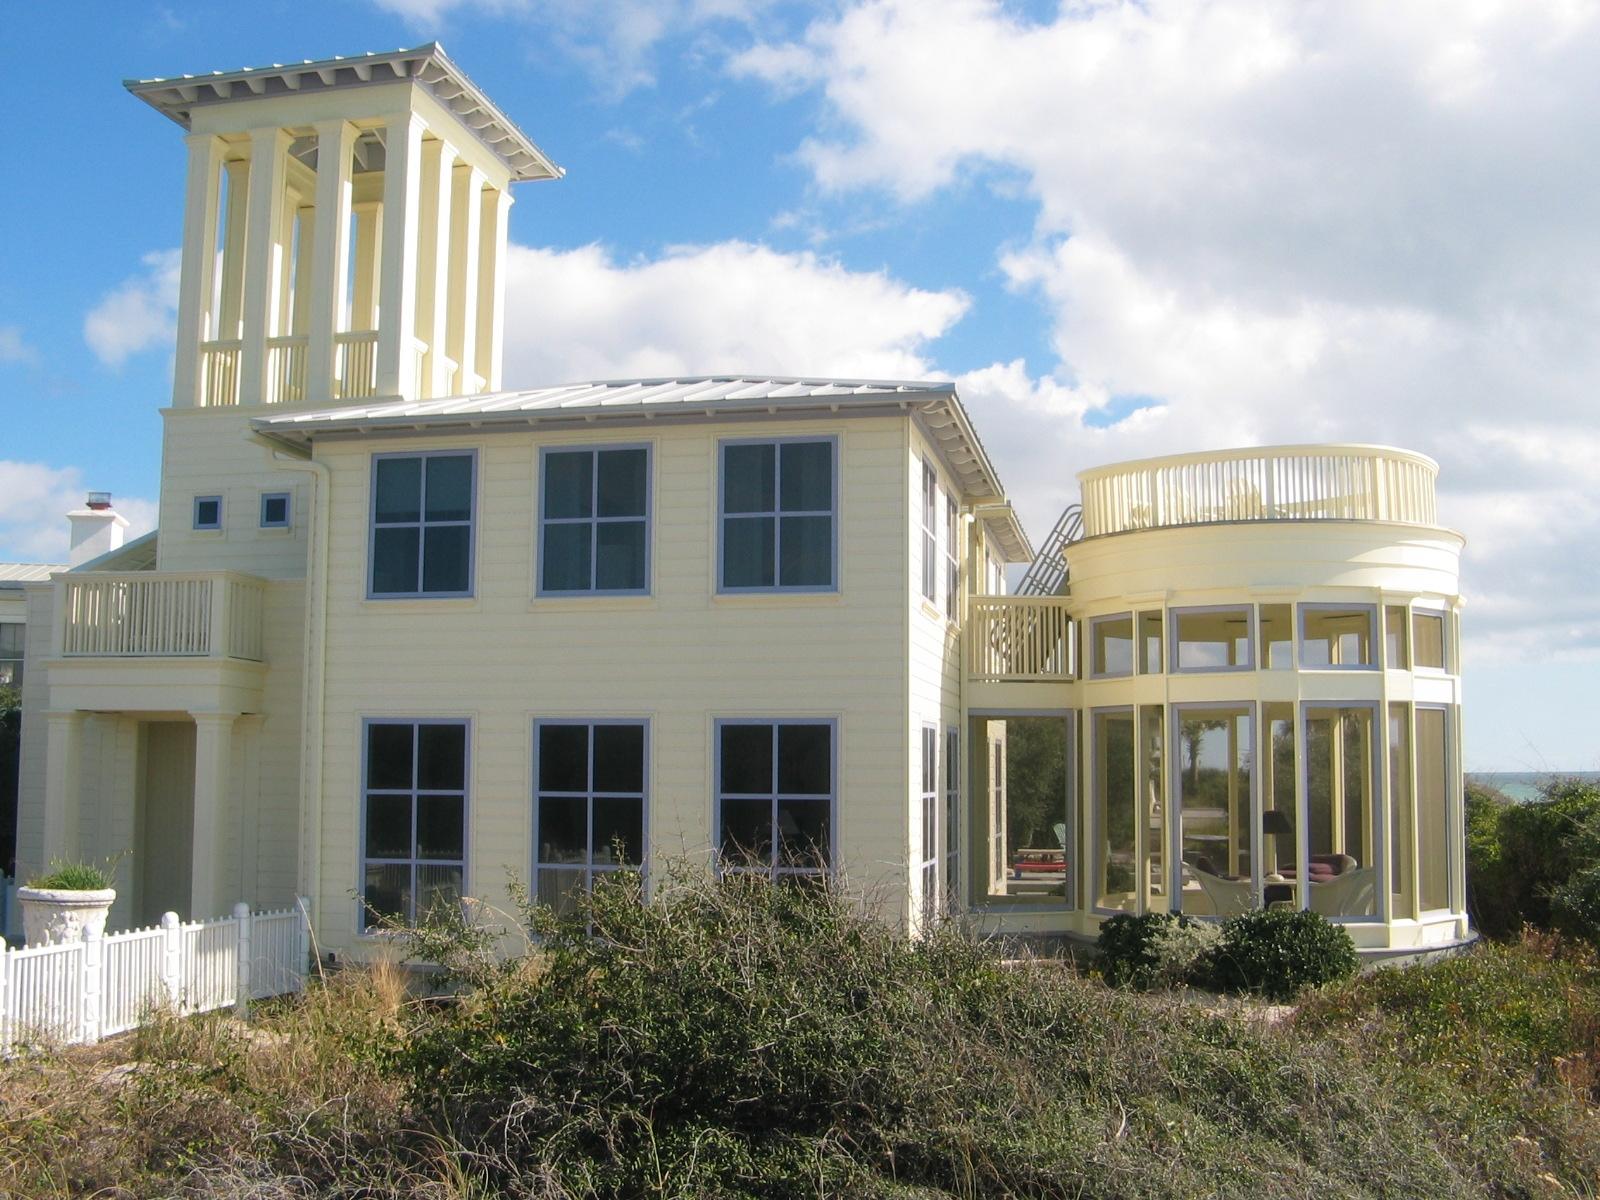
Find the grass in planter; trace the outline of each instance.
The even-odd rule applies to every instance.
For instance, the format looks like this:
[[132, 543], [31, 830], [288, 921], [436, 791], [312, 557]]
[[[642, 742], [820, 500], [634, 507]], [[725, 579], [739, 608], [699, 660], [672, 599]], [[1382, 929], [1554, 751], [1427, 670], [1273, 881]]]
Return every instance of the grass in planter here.
[[112, 888], [112, 872], [108, 869], [94, 864], [53, 860], [47, 873], [30, 880], [25, 886], [38, 889], [96, 891]]

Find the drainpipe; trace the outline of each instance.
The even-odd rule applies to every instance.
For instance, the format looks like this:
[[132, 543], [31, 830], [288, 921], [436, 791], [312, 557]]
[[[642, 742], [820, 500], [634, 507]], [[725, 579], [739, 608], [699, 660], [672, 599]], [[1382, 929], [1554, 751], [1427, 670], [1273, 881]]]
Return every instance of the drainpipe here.
[[284, 444], [254, 433], [250, 439], [270, 452], [271, 464], [275, 469], [305, 471], [311, 475], [308, 565], [303, 642], [301, 796], [298, 893], [309, 897], [312, 929], [320, 928], [323, 797], [322, 777], [328, 575], [331, 474], [326, 464], [285, 450]]

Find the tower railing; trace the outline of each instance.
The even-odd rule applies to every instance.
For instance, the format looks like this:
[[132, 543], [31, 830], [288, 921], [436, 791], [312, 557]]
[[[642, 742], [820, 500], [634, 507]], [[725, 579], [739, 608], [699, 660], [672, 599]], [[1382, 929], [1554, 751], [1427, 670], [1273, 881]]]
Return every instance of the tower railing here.
[[307, 399], [307, 376], [309, 339], [305, 334], [270, 338], [267, 341], [267, 359], [268, 381], [265, 399], [267, 403], [295, 403]]
[[243, 342], [237, 339], [208, 341], [201, 343], [201, 405], [206, 407], [233, 406], [239, 404], [240, 360]]
[[335, 337], [336, 358], [335, 369], [335, 382], [337, 399], [361, 399], [376, 395], [376, 370], [378, 335], [376, 330], [337, 333]]

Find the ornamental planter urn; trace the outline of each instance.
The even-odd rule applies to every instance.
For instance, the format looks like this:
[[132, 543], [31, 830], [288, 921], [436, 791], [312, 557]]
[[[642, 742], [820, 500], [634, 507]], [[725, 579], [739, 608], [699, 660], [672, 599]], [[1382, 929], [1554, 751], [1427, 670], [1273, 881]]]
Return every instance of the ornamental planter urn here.
[[103, 934], [110, 908], [117, 894], [115, 889], [82, 890], [33, 887], [18, 887], [16, 895], [22, 906], [26, 944], [62, 943], [81, 940], [91, 933], [97, 937]]

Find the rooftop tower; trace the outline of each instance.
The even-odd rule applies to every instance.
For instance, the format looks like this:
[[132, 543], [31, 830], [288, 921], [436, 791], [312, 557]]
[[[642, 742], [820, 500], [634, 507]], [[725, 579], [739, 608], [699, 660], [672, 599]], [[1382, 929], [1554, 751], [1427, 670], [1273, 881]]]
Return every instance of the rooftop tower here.
[[174, 408], [355, 400], [374, 396], [418, 399], [492, 391], [500, 388], [507, 224], [513, 182], [557, 178], [563, 173], [454, 64], [436, 43], [414, 49], [174, 78], [126, 81], [127, 89], [187, 129], [189, 151], [173, 400]]

